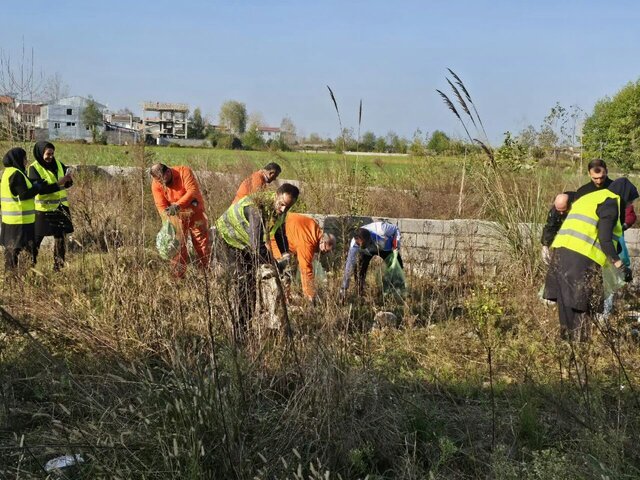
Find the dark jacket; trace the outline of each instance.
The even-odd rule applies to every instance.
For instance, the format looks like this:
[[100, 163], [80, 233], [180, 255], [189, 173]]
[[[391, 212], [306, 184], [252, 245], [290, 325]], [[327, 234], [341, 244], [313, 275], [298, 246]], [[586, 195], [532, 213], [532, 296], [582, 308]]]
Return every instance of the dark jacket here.
[[[65, 234], [74, 232], [70, 211], [68, 207], [60, 205], [57, 210], [46, 212], [36, 211], [35, 233], [36, 237], [54, 236], [59, 238]], [[46, 141], [39, 141], [34, 145], [33, 154], [36, 161], [45, 169], [53, 173], [55, 178], [59, 179], [58, 171], [56, 161], [46, 162], [44, 159], [44, 151], [48, 148], [55, 149], [54, 145]], [[35, 167], [30, 166], [28, 176], [31, 181], [47, 184]], [[68, 188], [72, 186], [73, 182], [69, 181], [65, 183], [64, 188]], [[63, 174], [68, 169], [61, 161]], [[51, 193], [47, 191], [41, 191], [42, 194]], [[56, 191], [61, 190], [56, 184]]]
[[551, 207], [548, 213], [546, 222], [542, 232], [541, 245], [549, 247], [551, 245], [562, 225], [570, 209], [571, 204], [576, 200], [576, 192], [568, 191], [566, 192], [562, 192], [569, 196], [569, 208], [563, 213], [557, 211], [554, 206]]

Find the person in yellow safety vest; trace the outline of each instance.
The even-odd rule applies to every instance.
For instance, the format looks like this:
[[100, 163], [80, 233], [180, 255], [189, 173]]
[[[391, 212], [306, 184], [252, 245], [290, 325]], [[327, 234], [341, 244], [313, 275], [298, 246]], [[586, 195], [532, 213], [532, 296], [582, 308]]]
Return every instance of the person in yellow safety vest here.
[[299, 190], [296, 186], [286, 183], [279, 187], [275, 193], [261, 192], [244, 197], [227, 209], [216, 221], [216, 235], [215, 254], [219, 262], [226, 267], [231, 274], [235, 310], [233, 319], [234, 339], [241, 342], [250, 323], [256, 301], [256, 279], [258, 264], [273, 263], [273, 257], [271, 251], [271, 238], [276, 237], [280, 251], [288, 254], [289, 249], [284, 228], [284, 224], [287, 212], [298, 199]]
[[557, 303], [562, 338], [571, 341], [584, 341], [589, 338], [591, 318], [592, 314], [601, 313], [603, 308], [603, 296], [602, 267], [608, 262], [614, 265], [626, 282], [631, 282], [632, 278], [631, 270], [620, 260], [617, 237], [622, 236], [622, 227], [620, 219], [624, 217], [626, 206], [638, 198], [638, 190], [627, 178], [621, 178], [612, 182], [608, 188], [595, 191], [581, 197], [573, 203], [569, 212], [551, 246], [552, 254], [545, 284], [544, 298]]
[[[46, 236], [54, 236], [54, 259], [53, 270], [57, 271], [64, 266], [65, 256], [65, 235], [73, 232], [73, 227], [71, 219], [67, 190], [73, 183], [69, 176], [69, 180], [57, 191], [50, 193], [40, 193], [35, 198], [36, 219], [35, 224], [35, 252], [34, 257], [36, 261], [41, 243]], [[55, 158], [55, 148], [53, 144], [47, 141], [39, 141], [34, 145], [33, 152], [35, 160], [29, 167], [28, 176], [31, 182], [43, 182], [47, 184], [57, 184], [58, 180], [66, 175], [68, 170], [66, 166]]]
[[0, 182], [0, 211], [2, 218], [2, 223], [0, 231], [0, 245], [4, 246], [5, 266], [6, 273], [15, 271], [18, 266], [19, 256], [22, 251], [26, 251], [32, 258], [32, 262], [35, 262], [34, 244], [35, 236], [35, 198], [37, 194], [57, 192], [71, 178], [65, 175], [54, 184], [50, 185], [43, 182], [31, 182], [26, 175], [27, 155], [25, 150], [21, 148], [12, 148], [3, 157], [4, 170]]

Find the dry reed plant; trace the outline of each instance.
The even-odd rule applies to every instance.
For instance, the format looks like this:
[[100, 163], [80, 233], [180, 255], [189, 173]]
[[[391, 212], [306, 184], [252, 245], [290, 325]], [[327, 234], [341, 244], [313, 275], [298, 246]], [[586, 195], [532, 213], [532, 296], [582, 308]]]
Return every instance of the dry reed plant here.
[[[635, 478], [640, 474], [637, 450], [639, 421], [633, 389], [640, 379], [640, 357], [620, 318], [611, 337], [596, 336], [589, 348], [573, 353], [558, 338], [554, 312], [539, 302], [522, 269], [507, 283], [492, 286], [469, 274], [442, 283], [433, 278], [410, 277], [412, 289], [403, 300], [385, 300], [371, 282], [368, 295], [344, 306], [336, 302], [340, 269], [330, 274], [317, 306], [295, 305], [290, 309], [292, 338], [276, 333], [236, 346], [230, 333], [228, 275], [191, 269], [182, 282], [172, 280], [169, 266], [154, 252], [153, 239], [160, 224], [153, 206], [144, 168], [153, 160], [140, 150], [138, 174], [123, 178], [84, 177], [70, 191], [75, 227], [84, 240], [105, 238], [106, 224], [116, 226], [119, 240], [85, 241], [69, 254], [69, 264], [59, 275], [51, 271], [49, 251], [24, 278], [4, 282], [0, 297], [0, 476], [25, 479], [45, 477], [44, 462], [67, 453], [80, 453], [86, 462], [65, 473], [69, 478], [205, 478], [312, 479], [521, 478]], [[207, 192], [209, 220], [216, 218], [235, 191], [228, 179], [212, 175], [199, 178]], [[399, 316], [399, 328], [369, 328], [379, 306]], [[310, 195], [325, 182], [310, 181], [302, 189]], [[312, 202], [340, 205], [348, 211], [350, 206], [322, 196]], [[491, 348], [491, 373], [487, 369], [487, 347]], [[609, 343], [624, 361], [624, 373]]]

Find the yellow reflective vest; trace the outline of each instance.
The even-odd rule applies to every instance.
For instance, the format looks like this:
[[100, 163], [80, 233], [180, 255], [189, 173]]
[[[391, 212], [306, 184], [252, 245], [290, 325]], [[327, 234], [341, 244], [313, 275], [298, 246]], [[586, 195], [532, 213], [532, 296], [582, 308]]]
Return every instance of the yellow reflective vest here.
[[[66, 189], [62, 188], [58, 191], [47, 194], [38, 194], [35, 198], [35, 207], [37, 211], [46, 212], [56, 210], [59, 205], [69, 206], [67, 193]], [[61, 163], [56, 159], [57, 175], [43, 167], [40, 163], [36, 162], [32, 163], [31, 165], [38, 173], [43, 180], [48, 184], [56, 184], [59, 178], [64, 177], [64, 172]]]
[[[605, 264], [607, 258], [601, 247], [598, 237], [598, 230], [599, 218], [596, 212], [598, 206], [610, 198], [615, 199], [618, 205], [618, 212], [620, 207], [620, 197], [607, 189], [602, 189], [583, 196], [573, 203], [569, 212], [553, 242], [550, 248], [558, 248], [562, 247], [576, 252], [592, 260], [601, 266]], [[619, 215], [613, 231], [614, 245], [617, 249], [617, 238], [621, 237], [623, 233]]]
[[35, 223], [35, 212], [34, 199], [21, 200], [11, 192], [9, 181], [12, 175], [16, 173], [24, 176], [27, 188], [31, 188], [32, 184], [24, 173], [15, 167], [8, 167], [4, 170], [0, 184], [0, 198], [2, 222], [9, 225], [23, 225]]
[[[244, 197], [236, 203], [230, 206], [216, 221], [216, 231], [228, 245], [240, 249], [244, 249], [248, 247], [250, 243], [249, 232], [249, 222], [244, 213], [245, 206], [254, 206], [259, 209], [256, 201], [259, 196], [263, 196], [263, 201], [258, 203], [273, 203], [273, 198], [275, 194], [271, 193], [263, 194], [256, 194]], [[265, 244], [270, 241], [270, 237], [275, 235], [276, 232], [284, 223], [287, 214], [281, 214], [269, 220], [270, 225], [266, 225], [264, 237]]]

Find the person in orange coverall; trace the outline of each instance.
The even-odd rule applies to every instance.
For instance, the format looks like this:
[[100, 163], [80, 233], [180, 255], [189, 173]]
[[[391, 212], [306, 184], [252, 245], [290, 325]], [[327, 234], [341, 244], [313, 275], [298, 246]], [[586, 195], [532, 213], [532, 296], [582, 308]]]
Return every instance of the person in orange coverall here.
[[251, 174], [252, 175], [243, 180], [239, 187], [235, 197], [232, 202], [233, 205], [246, 196], [264, 189], [269, 184], [276, 180], [281, 172], [281, 167], [276, 163], [271, 162], [261, 169]]
[[[326, 253], [332, 251], [336, 244], [336, 239], [334, 235], [328, 233], [324, 233], [316, 221], [311, 217], [296, 213], [289, 213], [286, 218], [285, 223], [285, 229], [287, 236], [289, 247], [289, 251], [296, 256], [301, 276], [302, 287], [304, 295], [309, 301], [313, 301], [316, 295], [316, 291], [314, 282], [313, 263], [315, 253]], [[277, 258], [280, 259], [277, 244], [272, 239], [272, 250]]]
[[189, 257], [187, 247], [187, 235], [191, 236], [193, 246], [198, 258], [199, 267], [206, 270], [209, 264], [210, 252], [208, 220], [205, 214], [205, 207], [202, 195], [197, 181], [191, 169], [186, 166], [169, 167], [158, 162], [151, 167], [150, 172], [153, 179], [152, 184], [152, 191], [155, 204], [162, 218], [168, 216], [177, 229], [181, 244], [180, 251], [172, 260], [175, 277], [183, 277], [186, 272], [186, 267]]

